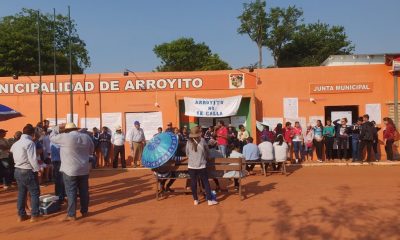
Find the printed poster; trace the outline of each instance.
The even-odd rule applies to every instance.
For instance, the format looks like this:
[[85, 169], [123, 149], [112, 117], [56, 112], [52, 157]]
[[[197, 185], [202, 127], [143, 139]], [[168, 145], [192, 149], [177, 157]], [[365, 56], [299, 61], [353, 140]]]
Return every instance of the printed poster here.
[[157, 135], [157, 131], [159, 127], [163, 127], [162, 114], [162, 112], [140, 112], [136, 113], [127, 113], [125, 114], [126, 126], [127, 140], [128, 142], [132, 133], [132, 129], [134, 128], [134, 124], [135, 120], [140, 122], [140, 126], [143, 130], [145, 135], [146, 140], [151, 140], [156, 133]]
[[382, 123], [381, 118], [382, 120], [381, 111], [381, 104], [366, 104], [365, 107], [365, 113], [369, 115], [370, 119], [370, 121], [375, 121], [377, 125]]
[[265, 124], [270, 127], [270, 130], [274, 130], [276, 128], [277, 124], [282, 123], [280, 124], [284, 125], [283, 120], [283, 118], [268, 117], [264, 117], [262, 123]]
[[298, 118], [298, 98], [285, 98], [283, 99], [284, 109], [284, 118]]
[[102, 113], [102, 127], [106, 126], [107, 127], [113, 132], [117, 126], [122, 126], [122, 113], [120, 112], [115, 112], [111, 113]]

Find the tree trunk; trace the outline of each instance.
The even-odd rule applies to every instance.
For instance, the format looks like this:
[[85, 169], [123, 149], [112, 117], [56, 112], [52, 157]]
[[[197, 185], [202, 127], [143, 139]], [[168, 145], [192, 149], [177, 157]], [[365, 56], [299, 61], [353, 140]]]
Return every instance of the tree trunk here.
[[262, 67], [262, 45], [258, 45], [258, 51], [259, 55], [258, 68], [261, 69]]

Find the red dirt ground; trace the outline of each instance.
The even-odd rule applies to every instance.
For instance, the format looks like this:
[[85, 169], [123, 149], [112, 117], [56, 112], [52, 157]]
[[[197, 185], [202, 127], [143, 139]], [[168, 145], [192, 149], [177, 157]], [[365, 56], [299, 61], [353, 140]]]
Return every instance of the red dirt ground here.
[[[260, 175], [248, 177], [244, 181], [247, 199], [240, 201], [237, 195], [222, 193], [218, 195], [221, 205], [210, 207], [203, 202], [198, 206], [194, 206], [190, 195], [172, 195], [160, 201], [155, 200], [155, 186], [154, 179], [149, 170], [119, 171], [93, 171], [90, 180], [91, 188], [90, 217], [71, 223], [62, 223], [58, 221], [66, 212], [49, 216], [39, 223], [16, 223], [16, 192], [0, 192], [0, 239], [83, 239], [88, 240], [97, 239], [251, 239], [400, 239], [400, 166], [371, 166], [355, 167], [325, 166], [323, 167], [307, 167], [293, 170], [289, 176], [275, 175], [265, 177]], [[53, 186], [42, 188], [42, 193], [52, 192]], [[183, 180], [176, 183], [176, 187], [183, 185]]]

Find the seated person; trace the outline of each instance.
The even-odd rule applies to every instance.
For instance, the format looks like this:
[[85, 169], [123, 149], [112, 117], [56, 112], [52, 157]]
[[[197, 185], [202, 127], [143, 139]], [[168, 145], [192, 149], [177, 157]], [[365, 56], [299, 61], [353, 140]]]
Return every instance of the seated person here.
[[282, 165], [283, 164], [284, 164], [287, 159], [288, 147], [287, 143], [284, 140], [283, 136], [280, 134], [279, 134], [276, 139], [275, 143], [273, 144], [275, 161], [278, 163], [278, 168], [276, 169], [280, 169]]
[[[241, 173], [238, 171], [230, 171], [226, 172], [223, 176], [225, 178], [234, 178], [234, 186], [236, 191], [240, 190], [239, 189], [239, 177], [242, 177], [247, 175], [247, 171], [245, 170], [244, 169]], [[240, 153], [240, 149], [241, 147], [239, 142], [237, 141], [236, 141], [231, 144], [231, 152], [229, 157], [232, 158], [239, 158], [244, 159], [244, 158], [243, 154]], [[234, 164], [236, 163], [232, 163], [232, 165]]]
[[[260, 158], [260, 153], [259, 149], [257, 145], [253, 143], [253, 139], [252, 137], [248, 137], [247, 139], [247, 143], [243, 148], [243, 154], [246, 161], [258, 161]], [[251, 174], [255, 166], [255, 164], [249, 164], [246, 166], [246, 170]]]
[[273, 144], [269, 141], [268, 140], [264, 140], [263, 142], [258, 145], [259, 150], [261, 155], [261, 160], [267, 162], [265, 163], [266, 165], [265, 167], [267, 170], [270, 163], [272, 165], [274, 158], [273, 148]]

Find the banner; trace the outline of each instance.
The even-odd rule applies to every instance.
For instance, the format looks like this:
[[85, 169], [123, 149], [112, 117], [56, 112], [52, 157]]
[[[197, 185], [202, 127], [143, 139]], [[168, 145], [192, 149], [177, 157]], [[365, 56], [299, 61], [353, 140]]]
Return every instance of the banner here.
[[185, 116], [204, 117], [226, 117], [236, 115], [239, 108], [241, 102], [242, 96], [233, 96], [235, 97], [219, 98], [214, 99], [204, 98], [190, 98], [186, 97], [184, 98], [185, 108]]

